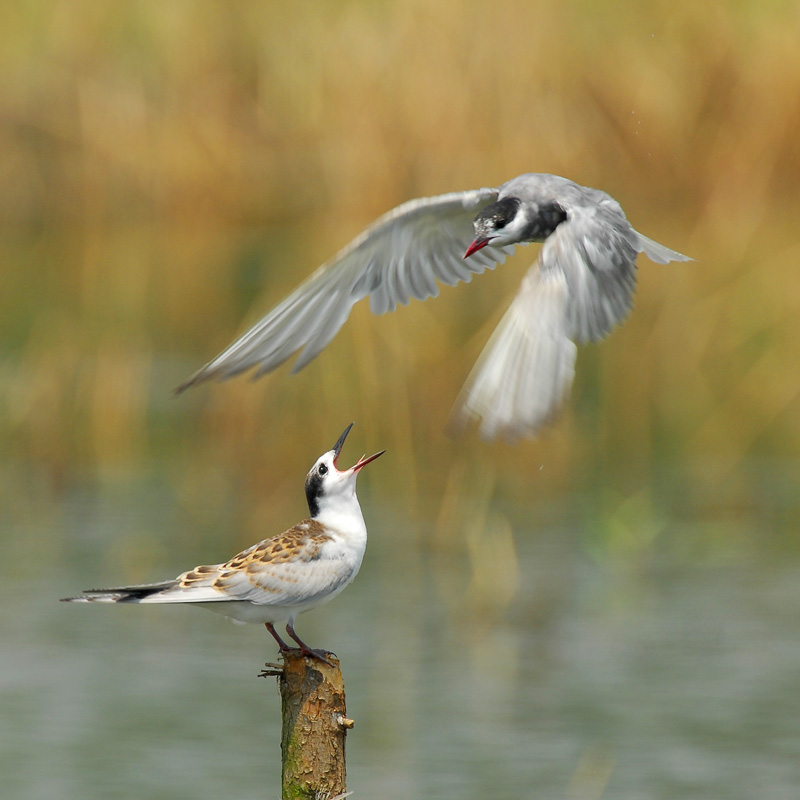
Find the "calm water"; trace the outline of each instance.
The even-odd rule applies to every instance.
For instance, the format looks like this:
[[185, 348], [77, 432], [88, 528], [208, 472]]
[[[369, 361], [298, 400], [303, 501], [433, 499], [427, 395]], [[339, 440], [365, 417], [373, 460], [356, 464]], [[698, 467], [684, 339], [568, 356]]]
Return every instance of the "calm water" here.
[[[342, 659], [350, 714], [357, 722], [348, 739], [349, 786], [358, 798], [439, 798], [447, 800], [539, 798], [724, 799], [800, 797], [800, 564], [791, 558], [758, 557], [759, 520], [739, 519], [737, 537], [744, 544], [698, 563], [667, 555], [617, 559], [590, 558], [581, 524], [514, 524], [521, 583], [506, 608], [475, 600], [475, 575], [464, 556], [397, 545], [414, 534], [425, 540], [420, 524], [399, 517], [373, 535], [364, 567], [355, 584], [332, 604], [300, 619], [299, 631], [313, 644], [336, 650]], [[35, 515], [6, 532], [2, 554], [3, 647], [0, 664], [2, 797], [6, 800], [97, 798], [277, 798], [279, 794], [279, 706], [275, 681], [255, 677], [265, 660], [275, 658], [275, 648], [262, 628], [236, 625], [206, 612], [177, 608], [64, 606], [55, 599], [110, 577], [115, 564], [78, 568], [74, 550], [46, 549], [42, 525], [69, 525], [80, 547], [109, 548], [115, 523], [113, 502], [103, 510], [88, 505], [47, 524]], [[153, 579], [194, 563], [194, 557], [177, 555]], [[366, 508], [368, 520], [386, 514], [384, 509]], [[43, 552], [44, 574], [31, 562]]]

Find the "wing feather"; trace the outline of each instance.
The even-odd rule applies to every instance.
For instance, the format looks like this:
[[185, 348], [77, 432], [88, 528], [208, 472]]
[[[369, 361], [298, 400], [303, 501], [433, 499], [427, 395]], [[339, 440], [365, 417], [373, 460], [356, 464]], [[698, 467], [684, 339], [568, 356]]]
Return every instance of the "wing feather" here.
[[341, 583], [342, 577], [319, 557], [321, 549], [329, 543], [331, 538], [317, 521], [308, 518], [279, 536], [264, 540], [248, 548], [222, 564], [197, 566], [168, 581], [84, 592], [80, 597], [66, 599], [72, 602], [171, 604], [177, 603], [200, 604], [232, 602], [251, 602], [256, 605], [293, 606], [313, 601], [328, 594]]
[[438, 294], [437, 280], [446, 283], [469, 280], [471, 276], [502, 262], [513, 247], [487, 247], [465, 262], [460, 258], [473, 237], [472, 221], [479, 208], [497, 198], [497, 189], [484, 188], [409, 201], [388, 212], [371, 225], [334, 257], [315, 272], [284, 300], [221, 353], [178, 388], [178, 393], [196, 383], [211, 379], [224, 379], [256, 367], [258, 375], [274, 370], [295, 352], [303, 351], [294, 369], [301, 369], [332, 339], [344, 323], [355, 303], [369, 296], [372, 313], [385, 313], [415, 298], [421, 300]]
[[544, 272], [553, 271], [563, 275], [567, 285], [567, 330], [570, 337], [580, 342], [601, 340], [627, 316], [632, 306], [636, 280], [635, 260], [639, 249], [639, 236], [624, 217], [615, 213], [612, 207], [596, 206], [589, 208], [577, 207], [568, 210], [568, 218], [543, 245], [539, 260], [540, 267]]
[[644, 252], [656, 262], [692, 260], [640, 235], [629, 225], [616, 201], [589, 205], [573, 204], [567, 207], [567, 218], [544, 243], [537, 262], [525, 276], [519, 292], [487, 344], [463, 388], [453, 414], [456, 427], [463, 427], [470, 419], [479, 418], [481, 435], [486, 439], [532, 436], [556, 414], [568, 395], [573, 380], [577, 348], [575, 342], [596, 341], [608, 335], [630, 313], [635, 287], [637, 253]]
[[463, 427], [471, 418], [481, 418], [480, 433], [486, 439], [504, 438], [511, 441], [534, 432], [550, 419], [567, 396], [572, 382], [577, 349], [567, 334], [566, 325], [567, 285], [563, 274], [542, 271], [535, 267], [526, 274], [519, 292], [491, 337], [468, 379], [457, 402], [454, 418], [457, 427]]

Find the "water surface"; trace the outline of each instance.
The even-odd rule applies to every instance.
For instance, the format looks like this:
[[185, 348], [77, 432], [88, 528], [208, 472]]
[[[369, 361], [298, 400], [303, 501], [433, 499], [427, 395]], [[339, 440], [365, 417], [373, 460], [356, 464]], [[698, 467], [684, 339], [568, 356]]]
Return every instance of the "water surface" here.
[[[348, 737], [349, 786], [357, 797], [515, 800], [519, 798], [796, 798], [800, 773], [800, 566], [792, 557], [753, 558], [749, 549], [691, 563], [672, 555], [601, 559], [587, 554], [587, 532], [576, 521], [513, 527], [518, 581], [504, 608], [494, 608], [476, 588], [479, 577], [463, 553], [396, 545], [415, 531], [425, 541], [424, 524], [368, 506], [367, 519], [384, 518], [355, 584], [331, 604], [301, 618], [298, 627], [308, 642], [335, 650], [342, 659], [350, 714], [357, 724]], [[4, 638], [0, 668], [3, 798], [10, 799], [279, 797], [279, 704], [275, 680], [255, 677], [264, 662], [277, 654], [263, 628], [235, 624], [203, 611], [178, 608], [64, 606], [55, 600], [110, 575], [113, 563], [81, 565], [68, 548], [48, 553], [41, 573], [7, 539], [3, 569]], [[64, 519], [83, 548], [108, 548], [115, 520], [113, 504], [100, 508], [79, 503]], [[156, 569], [154, 580], [195, 562], [170, 552], [175, 564]], [[740, 520], [749, 537], [758, 538], [758, 519]], [[36, 543], [37, 531], [16, 528], [14, 542], [25, 533]]]

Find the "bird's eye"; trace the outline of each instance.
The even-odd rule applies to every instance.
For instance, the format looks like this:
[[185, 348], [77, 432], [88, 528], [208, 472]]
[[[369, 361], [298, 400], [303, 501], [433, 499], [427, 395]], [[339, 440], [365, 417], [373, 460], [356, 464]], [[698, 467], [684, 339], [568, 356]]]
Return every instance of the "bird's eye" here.
[[328, 473], [328, 468], [324, 463], [319, 465], [318, 471], [320, 475], [324, 475]]

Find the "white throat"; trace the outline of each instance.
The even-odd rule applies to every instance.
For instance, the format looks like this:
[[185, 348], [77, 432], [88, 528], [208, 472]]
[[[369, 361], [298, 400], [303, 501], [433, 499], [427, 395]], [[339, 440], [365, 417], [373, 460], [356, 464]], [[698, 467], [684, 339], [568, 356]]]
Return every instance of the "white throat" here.
[[361, 542], [366, 543], [367, 531], [354, 486], [321, 498], [319, 513], [315, 519], [334, 533], [339, 535], [346, 539], [354, 545]]

